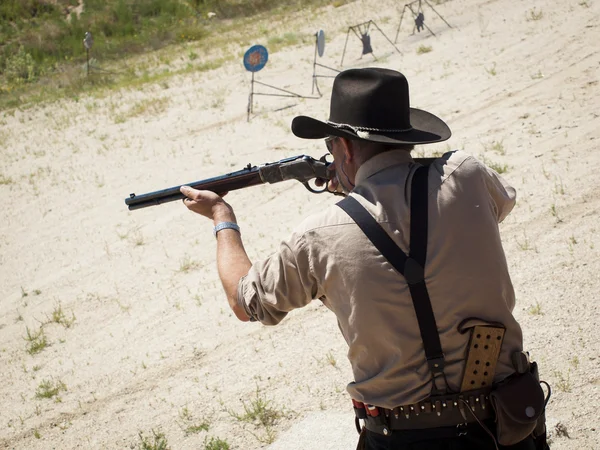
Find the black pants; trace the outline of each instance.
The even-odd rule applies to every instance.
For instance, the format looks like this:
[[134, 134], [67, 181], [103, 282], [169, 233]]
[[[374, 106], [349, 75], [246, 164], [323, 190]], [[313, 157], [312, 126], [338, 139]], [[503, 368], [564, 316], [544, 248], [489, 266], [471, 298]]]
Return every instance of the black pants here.
[[[393, 431], [392, 436], [385, 436], [366, 430], [364, 450], [497, 450], [491, 437], [479, 424], [471, 424], [467, 427], [459, 430], [455, 427], [448, 427], [424, 430]], [[498, 446], [498, 450], [548, 450], [544, 437], [542, 442], [537, 442], [530, 437], [518, 444], [511, 446]], [[495, 428], [493, 421], [484, 423], [493, 433]]]

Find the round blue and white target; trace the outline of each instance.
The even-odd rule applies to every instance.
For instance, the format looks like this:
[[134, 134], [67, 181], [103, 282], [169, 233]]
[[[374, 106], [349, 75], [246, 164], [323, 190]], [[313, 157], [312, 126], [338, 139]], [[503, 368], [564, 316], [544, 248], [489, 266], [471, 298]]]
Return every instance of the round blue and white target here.
[[261, 70], [266, 64], [268, 60], [268, 51], [264, 46], [260, 45], [254, 45], [248, 49], [244, 55], [243, 60], [243, 64], [247, 71], [253, 72], [257, 72]]

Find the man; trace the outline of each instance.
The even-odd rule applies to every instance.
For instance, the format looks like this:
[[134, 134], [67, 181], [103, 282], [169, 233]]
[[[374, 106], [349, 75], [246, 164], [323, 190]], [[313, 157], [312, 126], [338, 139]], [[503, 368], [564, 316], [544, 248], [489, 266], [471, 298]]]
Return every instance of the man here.
[[[489, 406], [489, 386], [482, 391], [469, 391], [470, 401], [458, 395], [465, 378], [468, 349], [473, 327], [492, 324], [502, 342], [485, 375], [496, 384], [516, 372], [510, 358], [522, 350], [522, 331], [512, 315], [515, 298], [497, 226], [515, 205], [515, 190], [504, 182], [497, 173], [463, 152], [450, 152], [419, 171], [423, 186], [420, 202], [413, 201], [419, 164], [410, 155], [414, 145], [446, 141], [452, 133], [442, 120], [426, 111], [410, 108], [408, 84], [401, 72], [370, 68], [342, 71], [334, 81], [329, 118], [326, 122], [300, 115], [291, 123], [294, 135], [308, 139], [323, 139], [333, 157], [331, 189], [344, 191], [350, 197], [306, 219], [269, 259], [252, 264], [245, 252], [233, 208], [215, 193], [182, 187], [187, 208], [212, 220], [215, 225], [218, 271], [231, 308], [240, 320], [276, 325], [292, 310], [304, 306], [318, 298], [335, 313], [346, 343], [355, 381], [347, 386], [358, 416], [365, 421], [359, 445], [367, 449], [492, 449], [496, 448], [494, 417]], [[398, 272], [342, 205], [351, 199], [384, 229], [390, 243], [412, 258], [415, 235], [424, 230], [424, 272], [407, 263], [404, 276]], [[536, 449], [531, 435], [514, 445], [499, 448], [518, 450]], [[426, 341], [438, 339], [444, 352], [431, 359]], [[426, 219], [417, 219], [413, 206], [421, 202]], [[430, 304], [432, 313], [416, 312], [420, 304]], [[418, 295], [414, 293], [414, 285], [425, 286]], [[435, 324], [427, 329], [427, 320]]]

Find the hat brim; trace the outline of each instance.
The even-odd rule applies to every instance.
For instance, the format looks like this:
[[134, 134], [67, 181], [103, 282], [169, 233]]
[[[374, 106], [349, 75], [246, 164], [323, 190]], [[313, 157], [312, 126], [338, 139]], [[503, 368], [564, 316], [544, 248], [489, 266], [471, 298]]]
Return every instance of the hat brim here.
[[360, 136], [351, 129], [346, 127], [342, 128], [334, 126], [322, 121], [306, 116], [298, 116], [293, 119], [291, 127], [293, 133], [298, 137], [306, 139], [323, 139], [329, 136], [336, 136], [356, 140], [360, 140], [390, 144], [402, 144], [411, 145], [426, 144], [445, 141], [451, 137], [451, 131], [445, 122], [436, 116], [426, 111], [410, 107], [410, 121], [413, 128], [409, 131], [397, 133], [383, 132], [362, 132]]

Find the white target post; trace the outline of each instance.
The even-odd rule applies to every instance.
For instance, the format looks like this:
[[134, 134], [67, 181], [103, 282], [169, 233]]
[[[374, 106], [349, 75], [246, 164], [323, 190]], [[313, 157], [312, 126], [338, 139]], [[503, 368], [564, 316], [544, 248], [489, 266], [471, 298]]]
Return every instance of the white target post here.
[[325, 35], [323, 30], [321, 30], [315, 34], [315, 47], [313, 67], [313, 73], [312, 80], [313, 78], [312, 89], [312, 94], [314, 94], [315, 87], [320, 97], [322, 96], [317, 82], [317, 78], [335, 78], [335, 75], [321, 75], [317, 74], [317, 66], [332, 71], [339, 73], [340, 71], [324, 65], [317, 62], [317, 57], [323, 57], [325, 48]]

